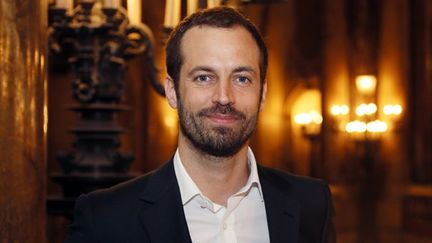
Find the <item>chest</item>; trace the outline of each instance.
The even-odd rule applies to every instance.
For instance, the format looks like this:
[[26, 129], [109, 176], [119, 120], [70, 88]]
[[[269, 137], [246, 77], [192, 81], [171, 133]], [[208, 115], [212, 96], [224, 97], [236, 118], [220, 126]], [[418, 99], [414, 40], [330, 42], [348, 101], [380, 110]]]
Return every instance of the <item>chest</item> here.
[[199, 196], [194, 198], [184, 206], [185, 217], [191, 238], [194, 243], [208, 242], [225, 243], [254, 243], [269, 242], [269, 236], [266, 213], [264, 202], [261, 198], [258, 191], [249, 193], [247, 197], [233, 197], [229, 199], [226, 206], [217, 205], [206, 199]]

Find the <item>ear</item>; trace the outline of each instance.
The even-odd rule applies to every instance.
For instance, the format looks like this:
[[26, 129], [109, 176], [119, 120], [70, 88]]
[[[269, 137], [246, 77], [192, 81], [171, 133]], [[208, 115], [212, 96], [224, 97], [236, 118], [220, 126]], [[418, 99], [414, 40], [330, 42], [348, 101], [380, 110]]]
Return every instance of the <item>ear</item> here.
[[173, 80], [170, 76], [167, 76], [165, 80], [165, 84], [164, 86], [165, 90], [165, 94], [169, 104], [173, 109], [177, 109], [177, 98], [174, 81]]
[[266, 102], [267, 88], [267, 80], [264, 80], [262, 90], [261, 98], [260, 107], [260, 111], [264, 108], [265, 100]]

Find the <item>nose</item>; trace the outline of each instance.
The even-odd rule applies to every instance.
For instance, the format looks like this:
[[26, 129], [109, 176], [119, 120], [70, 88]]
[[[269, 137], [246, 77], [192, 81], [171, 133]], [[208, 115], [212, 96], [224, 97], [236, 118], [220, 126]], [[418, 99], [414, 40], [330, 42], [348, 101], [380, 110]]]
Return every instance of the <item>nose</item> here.
[[218, 103], [222, 105], [227, 105], [234, 104], [235, 102], [234, 98], [235, 99], [233, 91], [233, 86], [232, 88], [231, 82], [223, 80], [225, 81], [222, 81], [218, 82], [218, 84], [215, 88], [215, 90], [213, 98], [213, 103]]

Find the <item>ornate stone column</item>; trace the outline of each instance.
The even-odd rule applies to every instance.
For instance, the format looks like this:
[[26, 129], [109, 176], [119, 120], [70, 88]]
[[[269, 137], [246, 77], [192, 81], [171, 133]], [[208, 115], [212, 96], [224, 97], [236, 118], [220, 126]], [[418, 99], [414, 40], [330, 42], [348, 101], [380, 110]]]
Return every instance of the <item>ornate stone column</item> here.
[[45, 183], [46, 179], [45, 142], [47, 125], [46, 86], [46, 42], [47, 4], [46, 0], [0, 0], [0, 242], [20, 242], [38, 243], [45, 242]]

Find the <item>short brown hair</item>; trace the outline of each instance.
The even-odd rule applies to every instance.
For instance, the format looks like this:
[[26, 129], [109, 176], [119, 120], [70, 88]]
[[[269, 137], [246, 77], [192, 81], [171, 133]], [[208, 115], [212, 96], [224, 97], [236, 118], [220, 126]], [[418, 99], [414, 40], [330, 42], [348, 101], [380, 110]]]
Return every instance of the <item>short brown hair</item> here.
[[175, 84], [177, 90], [179, 81], [180, 71], [183, 61], [180, 47], [182, 38], [187, 31], [193, 27], [198, 26], [207, 26], [219, 28], [232, 28], [237, 26], [244, 27], [252, 36], [258, 45], [260, 53], [260, 60], [259, 64], [260, 72], [260, 79], [262, 84], [264, 82], [267, 70], [268, 58], [267, 48], [264, 41], [255, 25], [249, 20], [235, 9], [228, 7], [218, 7], [204, 10], [195, 13], [187, 17], [183, 20], [180, 23], [171, 33], [168, 39], [166, 49], [166, 63], [168, 75], [172, 78]]

